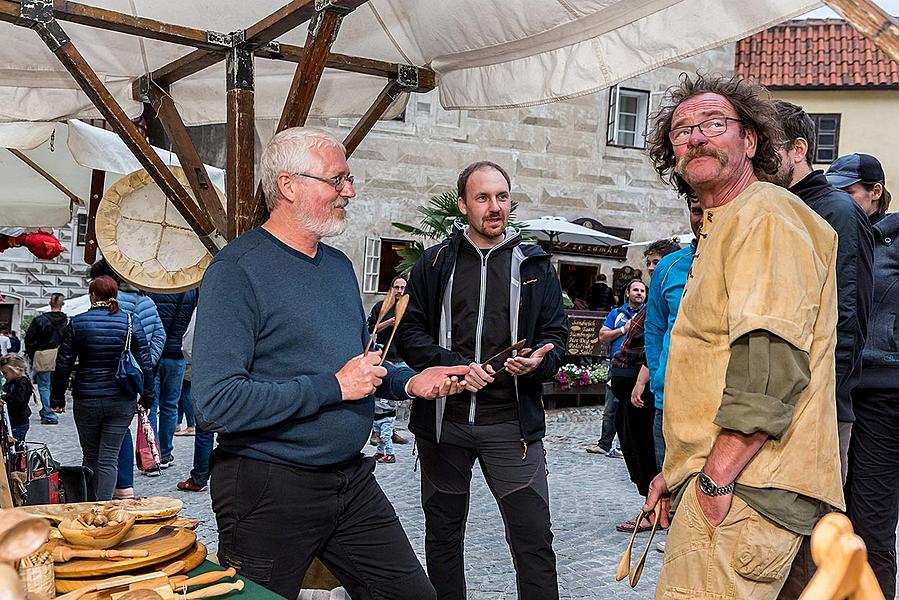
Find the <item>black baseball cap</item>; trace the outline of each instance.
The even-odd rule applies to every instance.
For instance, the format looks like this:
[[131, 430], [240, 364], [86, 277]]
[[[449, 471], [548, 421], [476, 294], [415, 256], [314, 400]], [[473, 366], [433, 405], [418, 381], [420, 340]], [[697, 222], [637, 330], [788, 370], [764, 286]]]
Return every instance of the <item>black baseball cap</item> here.
[[854, 153], [839, 157], [830, 165], [825, 174], [828, 181], [837, 188], [844, 189], [856, 183], [862, 182], [867, 183], [885, 182], [885, 174], [881, 164], [878, 159], [871, 155], [859, 153]]

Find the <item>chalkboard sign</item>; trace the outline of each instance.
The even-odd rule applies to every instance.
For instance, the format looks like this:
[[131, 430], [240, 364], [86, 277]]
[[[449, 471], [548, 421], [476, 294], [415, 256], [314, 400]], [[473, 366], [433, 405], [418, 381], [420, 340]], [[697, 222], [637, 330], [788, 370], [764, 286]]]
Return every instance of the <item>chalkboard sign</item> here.
[[566, 350], [566, 354], [577, 356], [608, 356], [606, 345], [600, 342], [599, 333], [604, 321], [604, 316], [597, 312], [587, 311], [566, 311], [568, 319], [569, 336]]

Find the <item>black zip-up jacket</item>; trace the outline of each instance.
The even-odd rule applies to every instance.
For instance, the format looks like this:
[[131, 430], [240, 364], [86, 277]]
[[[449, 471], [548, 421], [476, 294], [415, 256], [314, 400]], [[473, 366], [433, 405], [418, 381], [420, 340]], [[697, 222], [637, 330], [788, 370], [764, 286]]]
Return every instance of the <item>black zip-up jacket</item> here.
[[177, 359], [183, 358], [182, 345], [182, 340], [188, 326], [197, 303], [198, 295], [196, 288], [185, 292], [170, 294], [149, 293], [147, 294], [155, 303], [166, 334], [166, 341], [161, 357]]
[[867, 216], [848, 194], [829, 183], [821, 170], [816, 170], [789, 189], [797, 195], [813, 210], [828, 222], [838, 235], [838, 245], [836, 271], [838, 294], [838, 316], [836, 350], [836, 396], [838, 421], [851, 422], [855, 420], [852, 408], [851, 391], [858, 384], [862, 369], [862, 352], [864, 348], [873, 298], [874, 280], [874, 238], [870, 222]]
[[[541, 396], [541, 384], [551, 378], [561, 365], [568, 337], [567, 323], [563, 308], [560, 282], [547, 254], [539, 246], [520, 244], [513, 249], [512, 274], [510, 289], [510, 332], [509, 339], [525, 339], [527, 347], [536, 349], [546, 343], [554, 344], [553, 350], [547, 353], [537, 369], [525, 376], [514, 378], [514, 388], [517, 392], [518, 416], [523, 440], [528, 443], [541, 439], [545, 434], [545, 419]], [[461, 243], [471, 243], [463, 239], [464, 231], [457, 228], [451, 236], [439, 244], [427, 249], [413, 268], [406, 291], [410, 296], [410, 303], [397, 335], [400, 353], [416, 371], [432, 366], [468, 365], [473, 359], [450, 349], [453, 345], [448, 343], [447, 324], [441, 320], [448, 289], [451, 278], [466, 276], [454, 273]], [[442, 399], [434, 401], [416, 399], [412, 403], [410, 431], [433, 442], [439, 441], [445, 403]], [[508, 230], [507, 236], [520, 237], [514, 230]], [[506, 240], [512, 245], [518, 240]], [[517, 314], [513, 322], [511, 314]]]
[[858, 388], [899, 389], [899, 238], [899, 214], [895, 213], [874, 219], [875, 247], [875, 278], [874, 297], [867, 339], [863, 355], [863, 369]]

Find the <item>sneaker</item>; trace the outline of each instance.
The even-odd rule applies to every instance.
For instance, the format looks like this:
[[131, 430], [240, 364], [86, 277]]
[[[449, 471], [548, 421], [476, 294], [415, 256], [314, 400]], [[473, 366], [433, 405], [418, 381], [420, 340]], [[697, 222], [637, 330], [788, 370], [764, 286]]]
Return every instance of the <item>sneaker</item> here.
[[132, 486], [128, 488], [116, 488], [113, 493], [113, 499], [134, 499], [134, 490]]
[[183, 428], [181, 424], [177, 424], [179, 425], [176, 425], [175, 433], [177, 434], [178, 432], [182, 431]]
[[56, 425], [58, 424], [58, 420], [41, 419], [40, 423], [43, 425]]
[[395, 444], [407, 444], [409, 443], [408, 439], [403, 437], [397, 433], [395, 431], [392, 435], [392, 442]]
[[155, 467], [145, 471], [140, 471], [142, 475], [149, 477], [157, 477], [161, 476], [161, 471], [159, 467]]
[[610, 458], [623, 459], [623, 454], [620, 448], [614, 448], [612, 449], [606, 453], [606, 456]]
[[666, 541], [659, 541], [656, 546], [656, 550], [661, 553], [664, 553], [666, 548]]
[[175, 464], [174, 458], [173, 457], [169, 457], [167, 458], [163, 458], [160, 463], [159, 465], [160, 469], [166, 469]]
[[586, 452], [593, 454], [607, 454], [608, 450], [596, 445], [592, 446], [586, 447]]
[[383, 453], [377, 452], [376, 453], [372, 455], [372, 457], [375, 461], [379, 461], [385, 456]]
[[206, 483], [202, 485], [197, 483], [190, 477], [182, 482], [177, 483], [177, 489], [182, 491], [199, 492], [204, 491], [207, 487]]
[[373, 446], [377, 446], [380, 442], [380, 435], [376, 432], [372, 432], [370, 437], [369, 444]]
[[388, 454], [378, 459], [378, 462], [391, 464], [396, 462], [396, 460], [395, 455], [391, 454]]
[[191, 436], [195, 435], [195, 427], [186, 427], [186, 428], [175, 431], [174, 435], [179, 436]]

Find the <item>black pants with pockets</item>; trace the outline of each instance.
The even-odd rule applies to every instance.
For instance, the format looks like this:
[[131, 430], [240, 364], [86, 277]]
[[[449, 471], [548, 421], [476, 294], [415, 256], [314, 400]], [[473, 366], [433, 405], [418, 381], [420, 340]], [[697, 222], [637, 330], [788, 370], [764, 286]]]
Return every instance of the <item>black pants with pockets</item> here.
[[291, 600], [298, 596], [305, 573], [316, 556], [330, 569], [354, 600], [434, 600], [435, 592], [411, 546], [393, 508], [373, 476], [375, 461], [361, 456], [342, 467], [329, 471], [309, 471], [216, 452], [211, 472], [210, 488], [219, 534], [219, 559], [223, 565], [235, 567], [241, 575]]
[[487, 483], [498, 504], [504, 522], [506, 538], [511, 551], [517, 579], [519, 600], [557, 600], [559, 596], [555, 554], [553, 550], [545, 454], [541, 440], [530, 444], [525, 457], [518, 421], [491, 425], [472, 426], [444, 422], [440, 444], [435, 444], [421, 438], [417, 440], [421, 466], [422, 504], [425, 514], [426, 536], [426, 558], [428, 574], [440, 600], [461, 600], [466, 598], [464, 566], [464, 536], [468, 512], [473, 462], [478, 461]]

